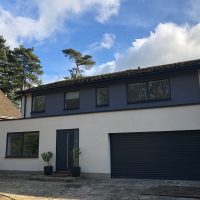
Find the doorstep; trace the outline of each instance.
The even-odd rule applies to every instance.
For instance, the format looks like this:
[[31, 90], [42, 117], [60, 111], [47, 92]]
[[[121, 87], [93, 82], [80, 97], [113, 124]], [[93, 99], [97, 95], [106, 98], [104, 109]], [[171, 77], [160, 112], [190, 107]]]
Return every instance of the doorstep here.
[[72, 177], [72, 172], [70, 171], [56, 171], [54, 172], [53, 172], [52, 176], [57, 177]]

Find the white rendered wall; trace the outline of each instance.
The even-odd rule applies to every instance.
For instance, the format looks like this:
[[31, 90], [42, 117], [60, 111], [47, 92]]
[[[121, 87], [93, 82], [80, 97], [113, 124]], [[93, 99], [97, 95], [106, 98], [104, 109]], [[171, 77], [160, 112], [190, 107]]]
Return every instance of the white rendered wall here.
[[[25, 96], [22, 96], [22, 101], [21, 110], [22, 118], [27, 118], [31, 117], [31, 110], [32, 104], [31, 106], [32, 102], [32, 98], [31, 94], [27, 94], [29, 95], [26, 95], [26, 99]], [[26, 116], [24, 116], [24, 113], [25, 113]], [[24, 110], [25, 109], [26, 112], [24, 112]], [[25, 104], [26, 105], [26, 109], [25, 106]], [[25, 103], [26, 100], [26, 104]]]
[[26, 96], [26, 114], [25, 118], [27, 118], [31, 116], [31, 112], [32, 104], [31, 106], [32, 102], [32, 97], [30, 94]]
[[26, 97], [22, 96], [21, 103], [21, 117], [24, 118], [24, 108], [25, 102], [25, 98]]
[[[42, 171], [44, 164], [40, 155], [42, 152], [51, 151], [56, 155], [56, 129], [68, 129], [79, 128], [80, 149], [82, 153], [80, 157], [80, 164], [83, 172], [96, 173], [110, 173], [110, 155], [109, 138], [108, 133], [133, 132], [162, 131], [187, 130], [200, 130], [200, 105], [192, 105], [194, 106], [174, 107], [125, 111], [100, 113], [66, 116], [41, 118], [7, 121], [0, 121], [0, 170], [19, 170]], [[18, 132], [20, 131], [40, 131], [39, 148], [39, 159], [7, 159], [5, 158], [7, 132]], [[52, 163], [55, 168], [55, 155]]]

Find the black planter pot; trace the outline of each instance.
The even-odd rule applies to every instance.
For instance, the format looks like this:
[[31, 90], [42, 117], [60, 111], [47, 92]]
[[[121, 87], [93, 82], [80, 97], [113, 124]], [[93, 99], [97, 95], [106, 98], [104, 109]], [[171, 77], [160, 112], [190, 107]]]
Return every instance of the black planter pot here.
[[72, 170], [72, 176], [75, 177], [79, 177], [81, 172], [81, 168], [79, 167], [73, 167]]
[[53, 166], [45, 166], [44, 169], [44, 175], [52, 175], [53, 171]]

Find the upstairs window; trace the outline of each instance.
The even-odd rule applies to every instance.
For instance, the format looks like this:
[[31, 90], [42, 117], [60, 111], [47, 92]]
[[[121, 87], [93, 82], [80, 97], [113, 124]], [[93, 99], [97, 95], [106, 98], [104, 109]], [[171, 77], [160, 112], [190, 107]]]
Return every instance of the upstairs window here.
[[170, 91], [169, 80], [167, 79], [163, 79], [165, 80], [149, 81], [150, 82], [136, 83], [128, 84], [127, 91], [127, 98], [128, 103], [133, 103], [150, 101], [161, 100], [165, 100], [170, 99]]
[[42, 96], [33, 96], [32, 101], [32, 112], [44, 112], [45, 110], [45, 96], [44, 95]]
[[133, 103], [137, 102], [146, 101], [147, 99], [147, 83], [132, 83], [134, 84], [129, 84], [128, 87], [128, 103]]
[[96, 91], [96, 105], [99, 106], [108, 106], [109, 104], [109, 91], [108, 87], [103, 87], [101, 88], [97, 88]]
[[148, 83], [149, 98], [150, 100], [154, 100], [169, 99], [170, 97], [169, 80], [165, 79], [167, 80], [164, 80], [152, 81]]
[[80, 96], [79, 91], [75, 91], [73, 92], [69, 92], [65, 93], [65, 109], [76, 109], [80, 108]]
[[20, 157], [34, 157], [32, 158], [38, 157], [39, 149], [39, 132], [23, 132], [21, 133], [8, 133], [7, 138], [7, 142], [6, 157], [11, 157], [15, 158]]

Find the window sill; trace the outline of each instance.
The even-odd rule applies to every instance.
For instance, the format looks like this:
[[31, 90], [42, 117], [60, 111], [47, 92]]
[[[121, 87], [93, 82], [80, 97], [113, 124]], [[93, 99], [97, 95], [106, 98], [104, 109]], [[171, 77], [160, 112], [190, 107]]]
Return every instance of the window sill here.
[[96, 107], [109, 107], [109, 104], [104, 104], [106, 105], [96, 105]]
[[66, 111], [75, 110], [79, 110], [81, 108], [79, 107], [75, 108], [65, 108], [62, 110]]
[[172, 98], [168, 98], [166, 99], [162, 99], [148, 100], [141, 101], [131, 102], [127, 102], [127, 104], [135, 104], [148, 103], [160, 102], [165, 101], [170, 101], [171, 99]]
[[44, 111], [32, 111], [31, 114], [44, 113], [45, 113], [45, 109]]
[[40, 157], [38, 156], [26, 156], [28, 157], [20, 156], [21, 157], [17, 156], [18, 157], [14, 156], [6, 156], [3, 158], [8, 159], [37, 159]]

